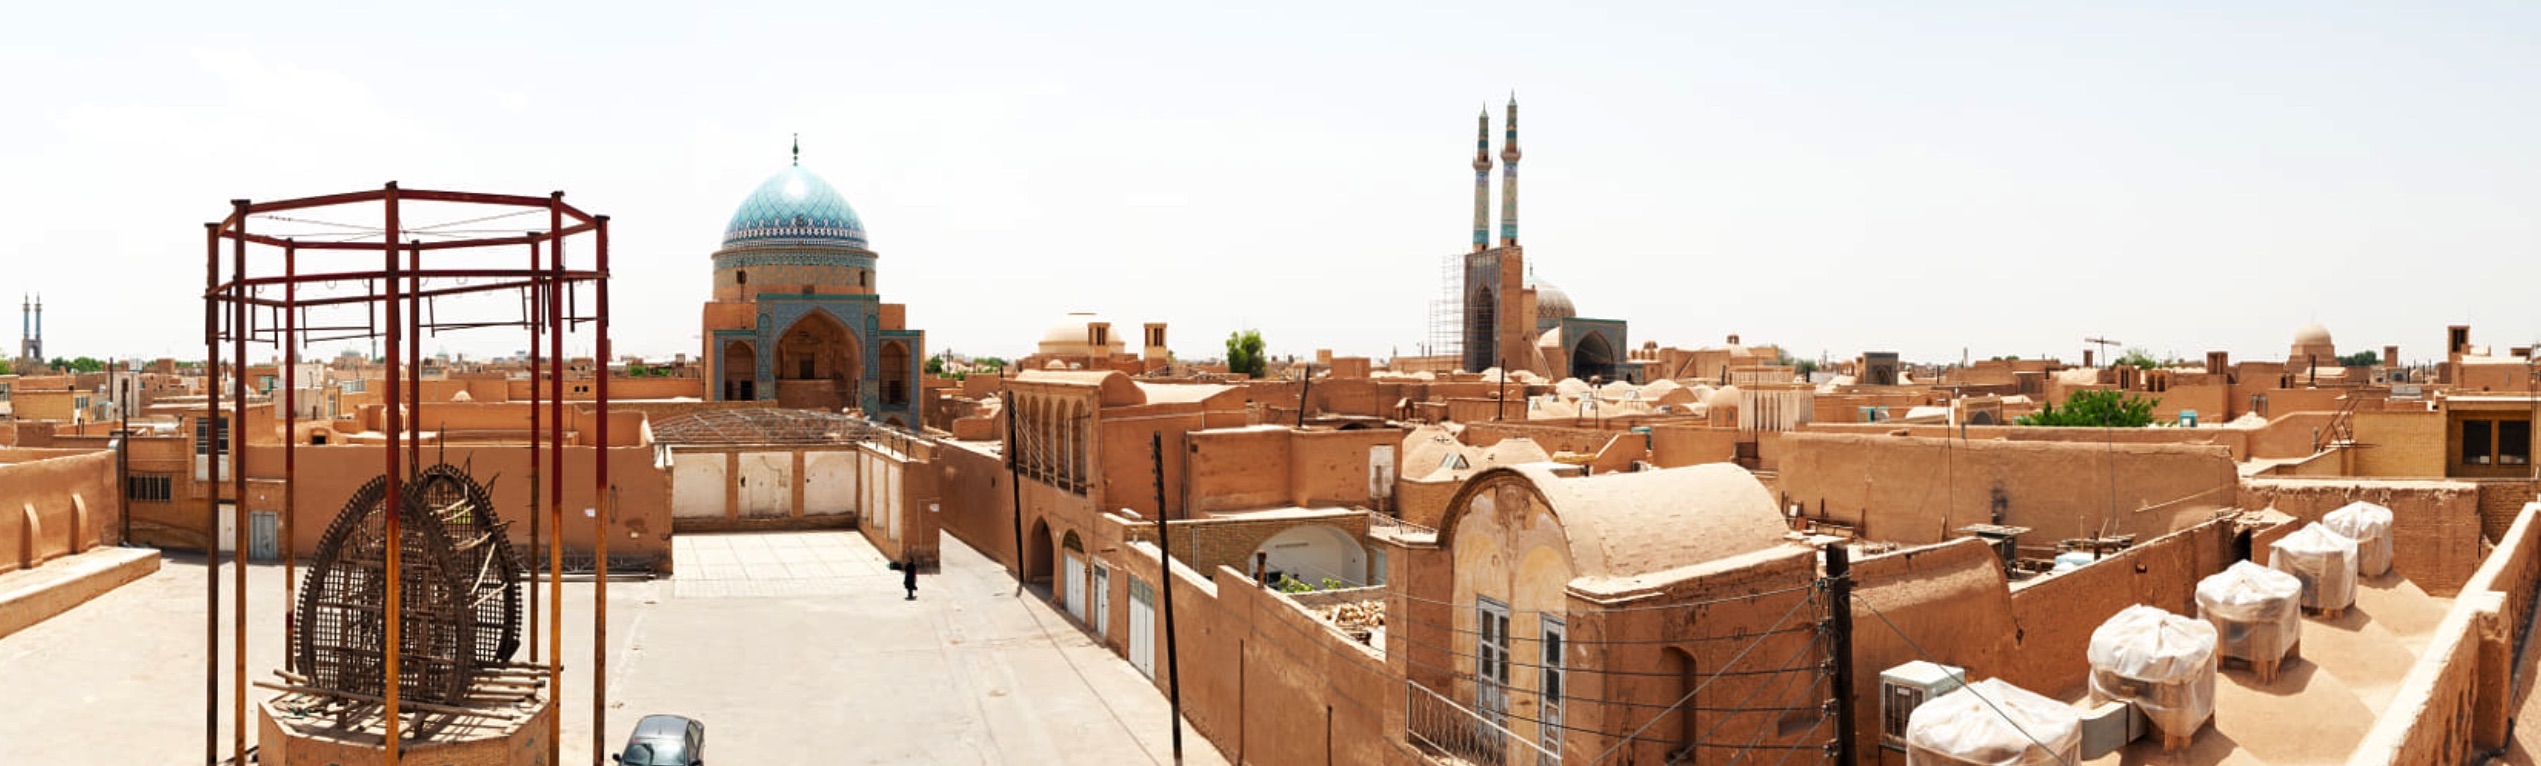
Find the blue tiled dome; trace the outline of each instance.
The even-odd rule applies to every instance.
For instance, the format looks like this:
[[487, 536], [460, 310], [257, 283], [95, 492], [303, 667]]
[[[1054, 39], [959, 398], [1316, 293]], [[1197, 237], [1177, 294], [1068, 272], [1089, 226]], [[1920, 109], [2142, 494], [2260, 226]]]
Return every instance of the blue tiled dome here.
[[726, 247], [740, 244], [805, 242], [849, 245], [860, 248], [868, 247], [865, 232], [858, 216], [844, 198], [822, 178], [799, 166], [791, 166], [766, 180], [742, 204], [730, 220], [723, 240]]

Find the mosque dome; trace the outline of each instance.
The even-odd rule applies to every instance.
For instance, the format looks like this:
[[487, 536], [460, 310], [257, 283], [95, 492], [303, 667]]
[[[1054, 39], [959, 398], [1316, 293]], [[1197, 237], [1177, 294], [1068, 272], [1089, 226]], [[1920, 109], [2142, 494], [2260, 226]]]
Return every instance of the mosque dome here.
[[731, 218], [724, 237], [725, 247], [748, 244], [818, 244], [843, 245], [862, 249], [868, 247], [865, 230], [856, 212], [828, 182], [797, 164], [770, 177], [746, 198]]
[[2332, 337], [2330, 332], [2323, 326], [2315, 322], [2306, 324], [2297, 330], [2294, 340], [2296, 346], [2332, 345]]
[[1524, 285], [1536, 292], [1537, 321], [1541, 325], [1556, 322], [1562, 319], [1575, 318], [1578, 314], [1571, 298], [1563, 290], [1552, 284], [1536, 278], [1530, 275]]

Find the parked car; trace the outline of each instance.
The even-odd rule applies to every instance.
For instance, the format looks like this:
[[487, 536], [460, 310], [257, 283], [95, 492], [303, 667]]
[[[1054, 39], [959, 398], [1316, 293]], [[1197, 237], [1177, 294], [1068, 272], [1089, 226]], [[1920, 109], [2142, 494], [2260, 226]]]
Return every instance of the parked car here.
[[701, 722], [679, 715], [648, 715], [639, 720], [622, 752], [612, 756], [612, 760], [625, 766], [703, 766], [704, 728]]

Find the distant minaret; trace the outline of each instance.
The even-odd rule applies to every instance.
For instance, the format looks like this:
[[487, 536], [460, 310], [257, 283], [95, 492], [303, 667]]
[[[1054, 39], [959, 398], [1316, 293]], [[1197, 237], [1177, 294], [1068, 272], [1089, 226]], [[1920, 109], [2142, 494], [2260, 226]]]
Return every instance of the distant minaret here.
[[1503, 165], [1502, 191], [1503, 195], [1500, 228], [1501, 246], [1506, 247], [1518, 245], [1518, 163], [1521, 156], [1518, 139], [1518, 105], [1512, 92], [1507, 108], [1504, 144], [1500, 157]]
[[1474, 193], [1473, 252], [1481, 252], [1489, 246], [1490, 232], [1489, 201], [1489, 172], [1493, 164], [1488, 151], [1488, 113], [1486, 107], [1478, 117], [1476, 153], [1472, 163], [1476, 174]]
[[799, 133], [793, 134], [792, 153], [792, 164], [799, 167], [800, 150]]
[[32, 299], [30, 295], [22, 294], [21, 350], [19, 355], [20, 359], [28, 358], [33, 340], [32, 317]]

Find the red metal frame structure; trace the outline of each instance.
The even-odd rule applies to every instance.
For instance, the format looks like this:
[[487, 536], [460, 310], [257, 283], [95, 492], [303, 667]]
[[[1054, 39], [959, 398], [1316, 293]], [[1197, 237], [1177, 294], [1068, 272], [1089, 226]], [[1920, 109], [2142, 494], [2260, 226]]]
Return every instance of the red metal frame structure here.
[[[421, 402], [422, 341], [427, 333], [503, 327], [526, 328], [531, 339], [531, 552], [545, 533], [548, 619], [545, 661], [550, 699], [561, 704], [565, 437], [564, 336], [578, 332], [593, 343], [592, 525], [597, 583], [593, 616], [592, 763], [598, 765], [606, 749], [607, 520], [616, 516], [606, 456], [609, 434], [608, 218], [566, 205], [562, 191], [544, 197], [403, 189], [392, 182], [380, 189], [270, 202], [232, 201], [228, 217], [206, 225], [206, 476], [217, 487], [225, 464], [237, 503], [233, 546], [242, 560], [250, 548], [246, 484], [238, 459], [248, 388], [245, 374], [248, 343], [279, 347], [285, 364], [296, 364], [300, 346], [315, 342], [370, 339], [378, 343], [385, 409], [383, 465], [388, 498], [395, 498], [425, 460], [421, 417], [408, 417], [405, 409]], [[220, 490], [207, 492], [206, 764], [220, 763]], [[234, 565], [232, 763], [246, 763], [248, 709], [246, 577], [244, 565]], [[388, 743], [404, 741], [398, 651], [385, 656], [383, 723]], [[294, 529], [297, 411], [285, 415], [283, 530]], [[446, 318], [439, 308], [480, 295], [516, 297], [515, 317], [494, 316], [477, 300], [479, 317]], [[399, 545], [388, 545], [385, 610], [401, 615]], [[544, 230], [460, 228], [544, 212]], [[285, 604], [297, 603], [291, 537], [286, 530], [279, 546], [286, 558]], [[225, 359], [232, 365], [233, 428], [225, 429], [221, 383]], [[440, 224], [410, 225], [417, 213], [429, 210], [467, 211], [469, 217]], [[549, 716], [548, 763], [561, 763], [561, 714]], [[537, 582], [530, 579], [530, 658], [537, 664]], [[276, 377], [287, 408], [297, 407], [295, 367]], [[385, 646], [400, 647], [401, 620], [384, 620]], [[312, 314], [361, 317], [361, 323], [311, 324]], [[569, 260], [568, 245], [588, 237], [589, 257]], [[386, 539], [400, 540], [398, 513], [386, 513]], [[573, 313], [585, 293], [591, 296], [590, 314]], [[397, 765], [402, 747], [388, 747], [385, 763]], [[301, 272], [304, 253], [321, 270]], [[543, 371], [537, 341], [549, 341]]]

